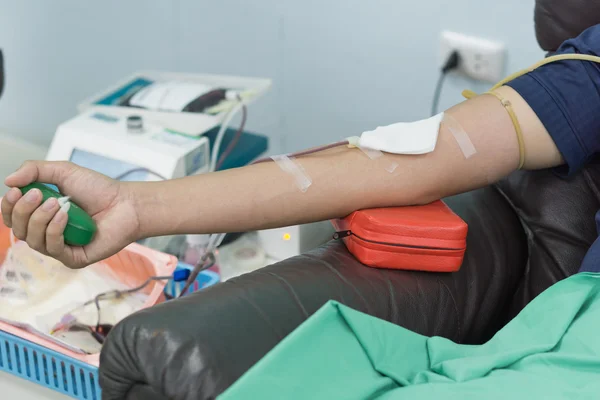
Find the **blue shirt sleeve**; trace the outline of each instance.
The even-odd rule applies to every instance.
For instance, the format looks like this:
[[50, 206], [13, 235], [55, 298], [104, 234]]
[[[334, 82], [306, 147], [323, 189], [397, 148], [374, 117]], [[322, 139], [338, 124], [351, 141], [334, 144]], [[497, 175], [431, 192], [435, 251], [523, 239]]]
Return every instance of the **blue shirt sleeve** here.
[[[551, 136], [565, 160], [568, 174], [576, 172], [589, 160], [600, 153], [600, 64], [588, 61], [566, 60], [547, 64], [507, 84], [519, 93], [535, 112]], [[564, 42], [555, 54], [564, 54], [575, 53], [600, 56], [600, 24], [589, 28], [576, 38]]]

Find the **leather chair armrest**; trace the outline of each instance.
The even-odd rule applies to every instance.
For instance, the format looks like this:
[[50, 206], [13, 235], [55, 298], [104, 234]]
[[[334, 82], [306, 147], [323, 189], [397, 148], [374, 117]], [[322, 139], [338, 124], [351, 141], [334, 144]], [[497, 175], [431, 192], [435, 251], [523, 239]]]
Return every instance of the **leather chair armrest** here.
[[398, 271], [368, 268], [357, 262], [340, 242], [331, 242], [311, 252], [236, 278], [181, 299], [167, 302], [128, 317], [113, 329], [104, 346], [101, 357], [100, 378], [104, 399], [137, 399], [159, 394], [169, 399], [214, 399], [285, 337], [331, 298], [351, 307], [426, 335], [440, 335], [459, 342], [476, 343], [487, 339], [502, 323], [510, 297], [524, 268], [526, 256], [526, 244], [519, 221], [505, 200], [492, 188], [483, 190], [448, 199], [447, 203], [469, 224], [468, 249], [460, 272], [448, 274]]

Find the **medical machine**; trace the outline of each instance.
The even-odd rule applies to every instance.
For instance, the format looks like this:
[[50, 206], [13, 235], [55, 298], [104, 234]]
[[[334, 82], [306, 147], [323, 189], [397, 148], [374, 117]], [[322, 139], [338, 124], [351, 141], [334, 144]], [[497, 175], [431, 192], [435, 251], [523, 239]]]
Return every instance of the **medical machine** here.
[[142, 119], [143, 128], [131, 128], [131, 118], [135, 110], [112, 109], [99, 107], [90, 107], [84, 112], [59, 126], [53, 139], [46, 158], [48, 160], [67, 160], [102, 173], [114, 179], [136, 181], [160, 180], [182, 177], [194, 174], [208, 172], [209, 164], [209, 141], [205, 136], [191, 137], [167, 131], [161, 126]]
[[[223, 138], [227, 132], [227, 126], [238, 111], [243, 110], [268, 90], [272, 82], [268, 79], [196, 74], [184, 74], [161, 72], [139, 72], [97, 95], [93, 96], [79, 105], [80, 114], [58, 127], [47, 156], [47, 160], [69, 160], [77, 164], [122, 180], [144, 181], [176, 178], [211, 171], [215, 166]], [[218, 131], [212, 141], [212, 155], [210, 141], [203, 135], [214, 130]]]

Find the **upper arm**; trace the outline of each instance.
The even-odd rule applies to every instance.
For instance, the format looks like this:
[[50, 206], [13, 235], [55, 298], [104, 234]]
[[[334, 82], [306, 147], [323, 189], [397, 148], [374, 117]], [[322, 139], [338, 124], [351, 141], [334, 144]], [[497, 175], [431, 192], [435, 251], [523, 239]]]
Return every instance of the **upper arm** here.
[[[567, 165], [570, 173], [577, 171], [588, 161], [600, 152], [600, 64], [587, 61], [567, 60], [548, 64], [506, 84], [520, 95], [537, 116], [555, 144]], [[586, 30], [579, 36], [563, 43], [555, 54], [579, 53], [583, 54], [600, 55], [600, 24]]]

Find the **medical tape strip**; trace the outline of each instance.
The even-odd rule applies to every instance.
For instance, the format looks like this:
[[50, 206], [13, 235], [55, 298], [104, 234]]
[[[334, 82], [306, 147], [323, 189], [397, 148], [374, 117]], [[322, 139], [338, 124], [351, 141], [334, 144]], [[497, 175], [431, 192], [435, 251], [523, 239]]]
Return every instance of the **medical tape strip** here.
[[[384, 155], [382, 151], [378, 150], [370, 149], [365, 147], [359, 146], [357, 146], [358, 148], [359, 149], [371, 159], [374, 160], [380, 158]], [[387, 172], [392, 173], [395, 171], [399, 164], [394, 161], [390, 161], [386, 160], [386, 164], [384, 168]]]
[[444, 113], [443, 120], [442, 122], [451, 133], [454, 137], [466, 160], [475, 154], [476, 154], [476, 150], [472, 142], [467, 134], [459, 123], [453, 117], [446, 113]]
[[[381, 158], [384, 154], [382, 151], [368, 148], [363, 146], [359, 146], [358, 144], [360, 137], [351, 137], [347, 138], [348, 142], [348, 147], [353, 148], [357, 148], [363, 152], [366, 156], [373, 160]], [[399, 164], [394, 161], [386, 162], [385, 170], [390, 173], [393, 173], [399, 165]]]
[[285, 172], [292, 175], [294, 178], [298, 187], [302, 192], [306, 192], [312, 183], [311, 179], [300, 164], [293, 159], [285, 155], [280, 155], [276, 156], [272, 156], [271, 159]]

